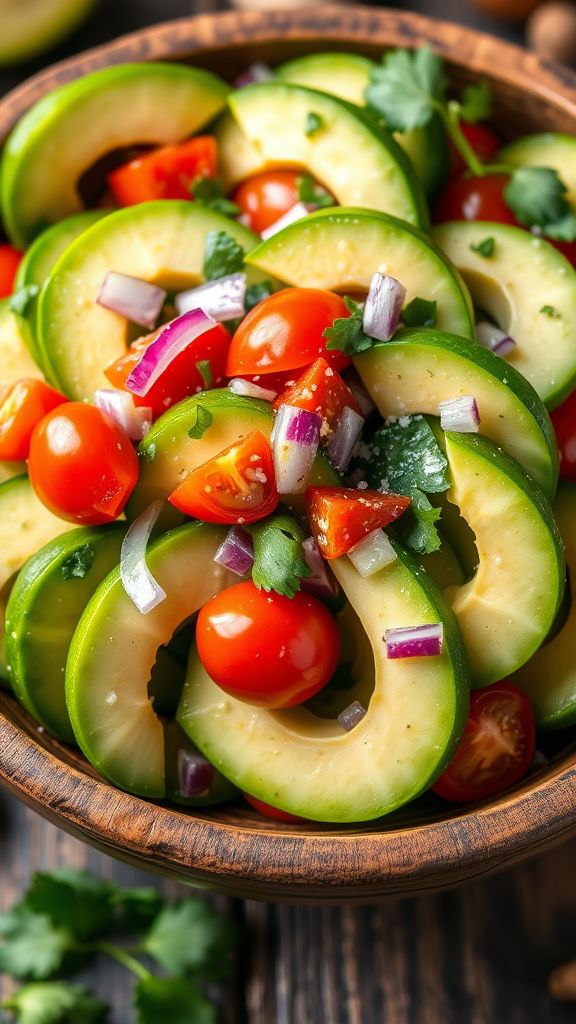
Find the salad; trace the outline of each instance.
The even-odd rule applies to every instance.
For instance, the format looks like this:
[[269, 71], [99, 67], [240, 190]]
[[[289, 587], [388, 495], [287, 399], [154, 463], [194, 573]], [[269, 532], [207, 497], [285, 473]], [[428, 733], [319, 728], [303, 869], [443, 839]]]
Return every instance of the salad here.
[[385, 54], [380, 64], [354, 54], [317, 53], [271, 68], [254, 64], [232, 87], [206, 70], [166, 63], [119, 65], [63, 85], [25, 114], [4, 145], [0, 202], [8, 242], [0, 246], [0, 610], [3, 618], [0, 675], [38, 724], [60, 741], [76, 745], [110, 783], [140, 796], [199, 807], [242, 798], [266, 816], [338, 823], [378, 819], [431, 789], [443, 801], [483, 801], [516, 783], [533, 765], [537, 730], [561, 729], [576, 723], [575, 609], [568, 569], [576, 577], [576, 137], [546, 133], [504, 143], [490, 127], [490, 91], [482, 81], [453, 98], [441, 59], [426, 48]]

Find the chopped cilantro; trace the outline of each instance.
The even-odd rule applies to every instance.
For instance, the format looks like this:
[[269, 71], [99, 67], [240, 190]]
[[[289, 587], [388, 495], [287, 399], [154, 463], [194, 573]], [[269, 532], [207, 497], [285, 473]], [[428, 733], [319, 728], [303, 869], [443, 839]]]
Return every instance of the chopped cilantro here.
[[332, 326], [324, 330], [323, 335], [327, 340], [326, 349], [331, 350], [340, 350], [346, 355], [352, 355], [369, 349], [375, 343], [363, 330], [363, 307], [350, 298], [345, 296], [344, 302], [351, 315], [348, 317], [336, 318]]
[[324, 120], [318, 113], [311, 111], [306, 115], [305, 134], [308, 137], [313, 137], [324, 125]]
[[204, 390], [208, 390], [211, 386], [213, 379], [212, 367], [210, 360], [204, 359], [196, 362], [195, 366], [203, 381]]
[[493, 256], [495, 247], [495, 239], [492, 237], [487, 237], [476, 243], [471, 243], [470, 246], [471, 251], [475, 252], [482, 256], [482, 257], [489, 258]]
[[437, 304], [436, 300], [427, 300], [416, 296], [402, 311], [401, 318], [403, 323], [409, 327], [434, 327], [436, 323]]
[[225, 231], [209, 231], [205, 241], [203, 272], [205, 280], [214, 280], [243, 270], [245, 252], [241, 245], [229, 234]]
[[241, 212], [240, 207], [225, 196], [221, 184], [216, 180], [205, 176], [195, 179], [191, 186], [191, 191], [194, 199], [201, 202], [205, 206], [215, 211], [231, 217], [237, 217]]
[[264, 299], [268, 297], [272, 294], [273, 288], [271, 281], [266, 280], [259, 283], [252, 284], [247, 286], [245, 294], [244, 305], [247, 313], [255, 306]]
[[384, 118], [389, 131], [405, 132], [426, 125], [445, 98], [447, 86], [443, 60], [428, 46], [411, 51], [400, 49], [389, 52], [383, 57], [382, 65], [374, 68], [371, 73], [371, 83], [367, 88], [365, 94], [368, 106]]
[[95, 555], [95, 551], [92, 544], [86, 543], [73, 551], [63, 562], [61, 566], [61, 573], [64, 580], [69, 580], [75, 578], [83, 579], [89, 572], [92, 566]]
[[38, 296], [40, 290], [38, 284], [30, 284], [22, 286], [10, 296], [8, 304], [11, 312], [24, 316], [28, 313], [31, 302]]
[[303, 557], [301, 545], [304, 538], [304, 533], [296, 521], [288, 516], [276, 516], [250, 527], [254, 545], [254, 561], [252, 571], [253, 582], [259, 588], [268, 592], [273, 590], [282, 595], [292, 598], [300, 588], [300, 580], [308, 576], [310, 571]]
[[462, 120], [468, 123], [475, 123], [489, 118], [492, 111], [492, 94], [490, 86], [486, 81], [482, 81], [465, 87], [462, 93], [460, 104], [459, 115]]
[[510, 179], [504, 189], [504, 199], [521, 224], [529, 228], [538, 227], [549, 237], [570, 241], [576, 239], [576, 217], [566, 198], [567, 189], [555, 169], [539, 167], [519, 167], [514, 169]]
[[193, 412], [193, 421], [191, 426], [188, 431], [188, 436], [193, 439], [201, 439], [213, 422], [213, 414], [207, 409], [198, 404]]
[[334, 206], [335, 202], [334, 198], [321, 186], [317, 184], [311, 176], [307, 175], [302, 175], [297, 178], [298, 199], [302, 202], [309, 205], [313, 205], [319, 208]]
[[545, 304], [540, 308], [539, 312], [546, 315], [551, 318], [556, 319], [561, 319], [561, 313], [554, 306]]

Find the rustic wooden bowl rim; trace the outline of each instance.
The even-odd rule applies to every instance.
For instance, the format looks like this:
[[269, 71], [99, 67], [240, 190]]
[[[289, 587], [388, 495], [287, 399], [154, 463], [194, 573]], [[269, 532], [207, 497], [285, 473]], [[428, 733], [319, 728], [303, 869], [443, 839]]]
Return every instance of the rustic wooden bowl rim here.
[[[576, 758], [569, 750], [543, 775], [535, 775], [510, 793], [476, 808], [456, 810], [446, 818], [403, 825], [350, 826], [346, 828], [266, 823], [248, 817], [239, 824], [222, 814], [220, 820], [145, 801], [117, 790], [99, 778], [77, 758], [69, 765], [51, 751], [61, 749], [37, 728], [7, 695], [1, 694], [0, 703], [0, 782], [31, 806], [70, 831], [108, 851], [142, 865], [246, 896], [301, 899], [365, 899], [384, 894], [439, 888], [486, 872], [558, 841], [576, 831]], [[202, 15], [147, 28], [56, 65], [29, 80], [0, 101], [0, 139], [34, 101], [56, 85], [102, 66], [135, 59], [178, 59], [228, 47], [262, 46], [279, 40], [316, 40], [322, 48], [346, 45], [418, 45], [427, 41], [452, 62], [532, 95], [576, 121], [576, 74], [540, 61], [535, 55], [475, 31], [406, 12], [365, 7], [319, 7], [311, 9]]]

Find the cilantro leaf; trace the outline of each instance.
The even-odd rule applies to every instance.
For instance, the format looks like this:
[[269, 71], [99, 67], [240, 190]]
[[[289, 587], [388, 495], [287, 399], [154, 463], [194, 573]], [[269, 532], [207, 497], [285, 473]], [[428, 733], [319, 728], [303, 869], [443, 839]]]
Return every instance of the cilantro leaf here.
[[134, 1003], [138, 1016], [138, 1024], [159, 1024], [162, 1020], [173, 1024], [216, 1024], [216, 1011], [190, 980], [160, 978], [152, 976], [139, 981], [134, 991]]
[[61, 566], [61, 573], [64, 580], [69, 580], [75, 578], [84, 579], [90, 571], [95, 557], [95, 551], [92, 544], [86, 543], [73, 551], [63, 562]]
[[202, 379], [203, 383], [204, 389], [208, 390], [212, 384], [213, 378], [212, 368], [210, 360], [206, 359], [197, 361], [195, 365]]
[[24, 316], [28, 313], [31, 302], [38, 296], [40, 289], [37, 284], [30, 284], [22, 286], [10, 296], [8, 305], [11, 312]]
[[328, 339], [326, 346], [328, 350], [340, 350], [346, 355], [350, 356], [368, 349], [375, 343], [363, 330], [363, 309], [360, 304], [345, 296], [344, 301], [351, 315], [348, 317], [336, 318], [332, 326], [323, 330], [323, 336]]
[[182, 902], [166, 905], [157, 916], [140, 944], [140, 949], [150, 955], [168, 972], [175, 975], [184, 975], [190, 972], [202, 972], [203, 977], [216, 977], [227, 973], [233, 932], [229, 922], [221, 917], [210, 902], [200, 899], [187, 899]]
[[553, 319], [561, 319], [561, 314], [554, 306], [546, 304], [541, 307], [539, 311], [540, 313], [544, 314]]
[[255, 306], [264, 299], [268, 297], [273, 293], [272, 281], [266, 280], [261, 282], [253, 284], [247, 286], [245, 294], [244, 305], [247, 314]]
[[313, 137], [324, 125], [324, 119], [317, 112], [309, 111], [306, 117], [306, 122], [304, 132], [307, 137]]
[[193, 413], [193, 422], [188, 431], [188, 436], [193, 439], [201, 439], [212, 424], [213, 420], [213, 414], [207, 409], [198, 404]]
[[402, 311], [401, 317], [402, 321], [406, 326], [413, 327], [434, 327], [436, 323], [437, 304], [436, 300], [427, 300], [420, 297], [415, 297]]
[[14, 1011], [16, 1024], [96, 1024], [103, 1019], [107, 1011], [106, 1005], [92, 997], [83, 987], [62, 981], [32, 982], [19, 990], [10, 998], [4, 1002], [3, 1006]]
[[245, 253], [243, 247], [230, 235], [225, 231], [209, 231], [206, 238], [204, 253], [203, 273], [206, 281], [217, 279], [243, 270]]
[[113, 883], [96, 878], [85, 871], [64, 867], [50, 873], [36, 873], [24, 901], [26, 908], [37, 914], [47, 915], [54, 927], [68, 929], [79, 939], [86, 940], [111, 926], [115, 919], [114, 898], [116, 889]]
[[291, 599], [300, 588], [300, 580], [308, 576], [310, 571], [303, 557], [301, 545], [304, 538], [304, 533], [296, 521], [288, 516], [277, 516], [250, 527], [254, 545], [254, 561], [252, 571], [253, 582], [259, 588], [268, 592], [272, 590]]
[[406, 132], [427, 124], [446, 95], [447, 81], [444, 72], [444, 61], [429, 47], [422, 47], [413, 51], [399, 49], [384, 55], [382, 66], [374, 68], [371, 74], [372, 81], [364, 93], [368, 106], [383, 116], [390, 131]]
[[237, 217], [241, 212], [240, 207], [225, 196], [221, 184], [216, 180], [206, 176], [201, 176], [194, 181], [191, 186], [191, 190], [194, 200], [199, 201], [205, 206], [215, 211], [231, 217]]
[[298, 199], [305, 204], [314, 205], [319, 208], [334, 206], [335, 202], [334, 198], [321, 186], [317, 184], [311, 176], [307, 175], [303, 175], [298, 177], [296, 181], [298, 192]]
[[440, 549], [441, 545], [441, 540], [436, 527], [437, 522], [441, 516], [441, 509], [433, 506], [423, 491], [415, 488], [412, 497], [411, 505], [407, 511], [407, 516], [406, 520], [399, 529], [399, 534], [405, 546], [417, 554], [429, 554]]
[[514, 169], [510, 179], [504, 189], [504, 199], [521, 224], [530, 228], [540, 227], [547, 235], [569, 241], [576, 239], [576, 218], [566, 198], [567, 189], [554, 169], [539, 167], [519, 167]]
[[147, 887], [139, 887], [128, 889], [117, 888], [112, 895], [112, 900], [119, 919], [119, 926], [123, 932], [139, 932], [149, 928], [151, 921], [157, 916], [164, 905], [164, 900], [159, 892], [155, 889]]
[[478, 242], [470, 244], [470, 250], [477, 253], [485, 258], [490, 258], [494, 254], [495, 244], [495, 239], [492, 237], [487, 237]]
[[492, 108], [492, 94], [490, 86], [485, 80], [468, 86], [463, 91], [460, 99], [459, 108], [459, 117], [464, 121], [468, 123], [474, 123], [487, 119], [491, 116]]
[[21, 902], [8, 912], [0, 914], [0, 935], [3, 941], [0, 947], [0, 970], [19, 978], [30, 976], [39, 979], [46, 977], [60, 968], [65, 954], [73, 948], [74, 941], [70, 932], [66, 929], [55, 926], [47, 915], [35, 913]]

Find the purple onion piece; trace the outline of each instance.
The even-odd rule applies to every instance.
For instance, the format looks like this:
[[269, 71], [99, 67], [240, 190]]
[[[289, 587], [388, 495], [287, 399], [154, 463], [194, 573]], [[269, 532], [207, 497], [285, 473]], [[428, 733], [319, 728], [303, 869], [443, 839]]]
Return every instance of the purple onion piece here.
[[167, 294], [164, 290], [141, 279], [113, 271], [109, 271], [103, 281], [96, 302], [100, 305], [124, 317], [132, 322], [152, 330], [155, 326]]
[[406, 295], [406, 288], [394, 278], [377, 272], [373, 275], [369, 291], [365, 302], [363, 316], [363, 329], [367, 335], [381, 341], [387, 341], [391, 339], [399, 324], [401, 311]]
[[238, 527], [232, 527], [228, 532], [226, 537], [215, 553], [214, 561], [240, 576], [245, 575], [252, 567], [254, 560], [254, 551], [252, 537], [248, 532]]
[[356, 700], [344, 709], [338, 716], [338, 720], [343, 729], [348, 732], [355, 728], [365, 716], [367, 712], [362, 704]]
[[244, 316], [245, 310], [244, 306], [246, 289], [246, 277], [244, 273], [238, 272], [204, 284], [198, 287], [179, 293], [175, 298], [176, 311], [181, 315], [197, 308], [201, 308], [206, 314], [218, 322], [224, 322]]
[[141, 358], [130, 374], [126, 382], [126, 388], [139, 396], [144, 396], [174, 359], [198, 337], [210, 330], [216, 325], [216, 321], [200, 309], [194, 309], [180, 316], [164, 327], [144, 351]]
[[438, 623], [429, 624], [410, 627], [400, 627], [387, 630], [385, 634], [386, 654], [389, 659], [397, 659], [419, 657], [436, 656], [441, 654], [443, 642], [443, 623]]
[[348, 550], [347, 554], [358, 572], [363, 578], [367, 578], [379, 571], [396, 559], [397, 555], [386, 533], [381, 529], [376, 529], [369, 534], [361, 541]]
[[448, 431], [478, 433], [480, 422], [480, 415], [475, 396], [466, 395], [443, 401], [439, 403], [440, 424], [443, 430]]
[[277, 396], [277, 392], [273, 390], [262, 387], [250, 381], [240, 378], [232, 378], [227, 385], [230, 392], [238, 396], [253, 398], [269, 402], [273, 402]]
[[234, 88], [240, 89], [252, 84], [273, 80], [275, 76], [271, 68], [266, 64], [262, 62], [256, 62], [252, 64], [235, 79], [233, 83]]
[[153, 414], [151, 407], [136, 407], [132, 395], [128, 392], [109, 388], [97, 389], [93, 396], [96, 406], [109, 416], [125, 430], [131, 440], [140, 441], [145, 437], [149, 430], [152, 422]]
[[277, 220], [261, 233], [261, 239], [267, 240], [285, 228], [305, 217], [316, 208], [314, 205], [298, 202]]
[[212, 764], [200, 754], [180, 749], [177, 755], [177, 761], [180, 793], [184, 798], [199, 797], [208, 795], [214, 780], [215, 770]]
[[322, 419], [318, 414], [289, 405], [280, 405], [271, 437], [271, 443], [278, 494], [294, 494], [303, 492], [306, 488], [319, 443]]
[[365, 419], [377, 408], [358, 373], [354, 368], [349, 368], [343, 375], [343, 379], [350, 390], [358, 405], [362, 415]]
[[315, 538], [311, 536], [302, 541], [302, 548], [305, 562], [311, 571], [310, 575], [302, 579], [301, 584], [303, 590], [320, 598], [335, 598], [339, 592], [339, 585], [322, 556]]
[[476, 324], [475, 334], [477, 343], [502, 357], [507, 355], [517, 347], [516, 341], [511, 337], [495, 325], [488, 322], [480, 322]]
[[343, 410], [337, 425], [326, 447], [327, 453], [332, 463], [338, 470], [343, 471], [347, 468], [354, 448], [360, 436], [365, 422], [363, 417], [347, 405]]

